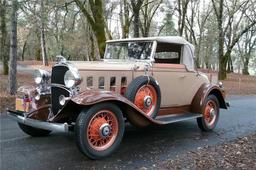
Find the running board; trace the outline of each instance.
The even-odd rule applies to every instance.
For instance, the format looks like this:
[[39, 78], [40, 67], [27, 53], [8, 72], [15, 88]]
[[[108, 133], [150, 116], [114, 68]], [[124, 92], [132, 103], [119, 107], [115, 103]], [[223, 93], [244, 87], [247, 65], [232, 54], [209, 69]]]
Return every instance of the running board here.
[[169, 115], [161, 116], [157, 116], [155, 120], [159, 122], [161, 122], [161, 124], [166, 124], [178, 122], [188, 120], [197, 118], [202, 117], [202, 114], [191, 113], [187, 113], [185, 114], [181, 114]]

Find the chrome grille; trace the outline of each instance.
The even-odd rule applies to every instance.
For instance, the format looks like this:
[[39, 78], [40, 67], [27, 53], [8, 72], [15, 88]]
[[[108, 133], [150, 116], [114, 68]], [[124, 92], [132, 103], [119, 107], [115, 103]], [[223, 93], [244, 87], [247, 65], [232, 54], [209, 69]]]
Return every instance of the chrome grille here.
[[[58, 87], [52, 86], [51, 89], [51, 97], [52, 111], [54, 115], [58, 113], [63, 107], [63, 106], [59, 104], [59, 97], [62, 95], [66, 96], [64, 97], [69, 97], [69, 93], [67, 89], [60, 88]], [[68, 72], [68, 67], [64, 65], [57, 65], [52, 68], [51, 84], [57, 84], [64, 85], [64, 76], [66, 72], [67, 70]]]

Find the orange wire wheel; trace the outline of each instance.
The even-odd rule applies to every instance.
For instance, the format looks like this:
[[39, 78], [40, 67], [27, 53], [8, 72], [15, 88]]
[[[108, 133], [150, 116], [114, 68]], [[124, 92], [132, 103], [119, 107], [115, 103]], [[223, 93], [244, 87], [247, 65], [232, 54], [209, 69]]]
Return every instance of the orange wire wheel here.
[[114, 152], [119, 146], [122, 140], [124, 132], [125, 126], [123, 117], [123, 113], [119, 107], [113, 103], [109, 102], [99, 103], [94, 105], [87, 109], [82, 110], [78, 116], [76, 120], [75, 130], [76, 142], [79, 149], [83, 154], [93, 159], [99, 159], [107, 156]]
[[[139, 109], [148, 116], [154, 119], [157, 115], [160, 108], [161, 102], [161, 92], [160, 87], [158, 83], [153, 77], [147, 76], [143, 75], [145, 76], [140, 76], [131, 81], [127, 88], [124, 96], [129, 100]], [[138, 121], [134, 119], [128, 113], [128, 118], [131, 123], [135, 125], [139, 125], [142, 124]]]
[[212, 100], [208, 100], [205, 107], [204, 111], [203, 116], [205, 120], [206, 125], [209, 127], [213, 127], [215, 123], [217, 115], [216, 116], [217, 112], [217, 108], [216, 103]]
[[135, 96], [134, 103], [136, 106], [149, 116], [151, 116], [153, 113], [155, 109], [157, 102], [157, 93], [155, 89], [152, 85], [148, 84], [144, 84], [146, 85], [141, 86], [138, 90]]
[[211, 94], [206, 98], [204, 102], [205, 102], [204, 107], [202, 109], [202, 117], [197, 118], [197, 123], [199, 127], [202, 131], [212, 131], [216, 126], [218, 121], [219, 115], [219, 104], [218, 100], [216, 96]]
[[92, 117], [92, 118], [89, 123], [89, 125], [87, 128], [87, 139], [90, 146], [92, 148], [95, 150], [99, 151], [103, 151], [107, 149], [111, 146], [112, 146], [116, 139], [118, 134], [119, 129], [118, 128], [118, 121], [116, 116], [112, 111], [108, 110], [102, 110], [98, 112]]

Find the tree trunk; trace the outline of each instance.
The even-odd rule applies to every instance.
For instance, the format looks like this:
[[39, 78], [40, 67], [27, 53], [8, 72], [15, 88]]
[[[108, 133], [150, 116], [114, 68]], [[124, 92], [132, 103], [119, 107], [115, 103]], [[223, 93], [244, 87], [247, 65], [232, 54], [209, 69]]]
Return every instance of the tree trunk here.
[[247, 56], [245, 59], [244, 66], [242, 72], [244, 75], [249, 75], [249, 70], [248, 72], [249, 68], [248, 70], [249, 60], [249, 59]]
[[233, 71], [233, 66], [231, 56], [231, 54], [228, 58], [228, 63], [227, 64], [228, 68], [227, 69], [227, 73], [232, 73]]
[[226, 68], [228, 59], [227, 61], [227, 59], [228, 57], [226, 53], [225, 55], [219, 58], [219, 73], [218, 74], [219, 80], [225, 80], [227, 76], [227, 69]]
[[138, 23], [140, 22], [139, 15], [139, 10], [135, 9], [137, 10], [134, 10], [134, 19], [133, 23], [134, 27], [133, 26], [134, 30], [134, 37], [139, 37], [140, 36], [139, 27], [140, 24]]
[[3, 0], [0, 5], [1, 5], [0, 8], [1, 25], [1, 35], [2, 33], [1, 42], [0, 53], [2, 61], [3, 61], [3, 73], [4, 75], [8, 75], [8, 52], [7, 37], [6, 20], [6, 0]]
[[129, 16], [129, 6], [127, 0], [122, 0], [120, 4], [120, 20], [122, 28], [122, 38], [128, 38], [129, 32], [131, 18], [130, 20]]
[[44, 7], [44, 2], [45, 1], [41, 0], [41, 21], [40, 36], [41, 52], [43, 61], [43, 65], [48, 66], [48, 59], [46, 51], [45, 40], [45, 22]]
[[131, 0], [131, 4], [133, 13], [133, 23], [134, 37], [139, 37], [140, 35], [140, 10], [142, 6], [143, 2], [143, 0]]
[[212, 0], [213, 7], [217, 18], [218, 28], [218, 49], [219, 67], [219, 71], [218, 76], [219, 80], [223, 80], [225, 79], [227, 75], [226, 76], [227, 72], [226, 70], [227, 60], [226, 55], [224, 55], [224, 33], [222, 25], [223, 25], [223, 6], [224, 0], [220, 0], [218, 3], [218, 5], [217, 7], [217, 2], [214, 2], [214, 0]]
[[41, 48], [39, 44], [38, 45], [35, 50], [35, 59], [36, 61], [40, 61], [41, 59]]
[[25, 53], [27, 44], [27, 39], [24, 43], [22, 51], [22, 55], [21, 58], [23, 62], [25, 57], [25, 55], [24, 57]]
[[92, 28], [97, 40], [98, 47], [101, 59], [104, 56], [105, 48], [106, 35], [105, 32], [105, 26], [106, 26], [104, 17], [103, 4], [102, 0], [98, 0], [94, 1], [90, 0], [89, 3], [92, 15], [87, 9], [89, 7], [85, 7], [84, 3], [83, 3], [79, 0], [74, 0], [76, 4], [80, 9], [86, 18], [88, 22]]
[[11, 42], [10, 54], [10, 61], [9, 74], [8, 81], [9, 85], [9, 89], [8, 90], [11, 95], [13, 95], [16, 93], [17, 85], [16, 75], [17, 71], [17, 0], [13, 0], [12, 3], [12, 7], [11, 24], [11, 37], [10, 44]]

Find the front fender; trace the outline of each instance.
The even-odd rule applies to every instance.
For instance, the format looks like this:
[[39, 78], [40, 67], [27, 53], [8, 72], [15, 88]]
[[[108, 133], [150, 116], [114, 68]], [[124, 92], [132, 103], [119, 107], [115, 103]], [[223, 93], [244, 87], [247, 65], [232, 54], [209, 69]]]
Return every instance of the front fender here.
[[146, 126], [152, 124], [161, 124], [161, 122], [155, 120], [148, 116], [141, 110], [135, 105], [130, 101], [120, 94], [109, 91], [95, 91], [89, 90], [91, 91], [87, 91], [83, 92], [71, 99], [71, 101], [80, 107], [90, 107], [90, 106], [98, 103], [107, 102], [112, 102], [116, 104], [117, 104], [122, 111], [125, 117], [133, 124], [141, 127]]
[[194, 97], [194, 98], [191, 104], [191, 108], [192, 112], [198, 113], [202, 113], [202, 109], [205, 103], [204, 102], [208, 96], [208, 95], [212, 94], [216, 96], [219, 102], [220, 106], [220, 108], [227, 109], [227, 106], [225, 100], [225, 94], [224, 90], [219, 87], [220, 86], [209, 84], [203, 84], [199, 89]]

